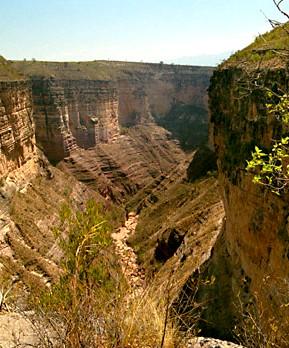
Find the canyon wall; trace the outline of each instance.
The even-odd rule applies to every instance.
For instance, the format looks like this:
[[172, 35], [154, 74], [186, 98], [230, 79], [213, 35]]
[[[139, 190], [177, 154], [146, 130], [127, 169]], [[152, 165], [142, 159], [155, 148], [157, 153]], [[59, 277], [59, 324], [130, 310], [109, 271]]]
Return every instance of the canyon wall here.
[[[59, 212], [64, 203], [76, 210], [82, 208], [89, 199], [102, 200], [100, 196], [68, 175], [51, 166], [36, 145], [31, 82], [23, 80], [15, 80], [9, 81], [9, 70], [6, 81], [0, 81], [0, 273], [2, 292], [8, 290], [11, 297], [21, 292], [20, 300], [21, 306], [32, 287], [39, 290], [43, 287], [48, 286], [59, 277], [61, 253], [53, 231], [60, 221]], [[13, 283], [13, 292], [10, 288]]]
[[0, 177], [6, 176], [6, 175], [17, 168], [19, 168], [28, 161], [33, 158], [35, 151], [35, 140], [34, 125], [32, 117], [32, 108], [31, 87], [29, 82], [25, 81], [0, 81]]
[[[21, 80], [17, 72], [12, 74], [19, 79], [0, 83], [0, 176], [1, 180], [0, 195], [0, 272], [3, 277], [7, 274], [22, 286], [48, 286], [59, 277], [61, 255], [52, 231], [59, 221], [59, 210], [64, 203], [69, 203], [75, 209], [81, 208], [89, 198], [105, 201], [95, 191], [100, 192], [105, 199], [120, 202], [150, 184], [153, 179], [165, 181], [168, 185], [177, 178], [181, 181], [180, 171], [185, 172], [191, 154], [186, 155], [172, 134], [158, 123], [170, 116], [170, 127], [174, 126], [174, 120], [185, 122], [187, 116], [193, 123], [196, 117], [206, 129], [207, 98], [205, 93], [212, 70], [208, 68], [169, 66], [161, 64], [141, 64], [113, 63], [111, 68], [115, 69], [114, 75], [101, 76], [86, 73], [82, 63], [75, 65], [76, 75], [65, 65], [51, 63], [56, 69], [48, 74], [21, 71], [29, 80]], [[182, 109], [188, 107], [203, 109], [203, 113], [195, 113]], [[58, 163], [58, 168], [52, 167], [43, 155], [42, 149], [52, 163]], [[221, 212], [220, 203], [216, 197], [216, 206]], [[192, 129], [192, 134], [198, 134], [199, 128]], [[211, 192], [217, 192], [213, 183]], [[13, 70], [13, 64], [9, 62], [9, 69]], [[178, 107], [179, 113], [171, 113]], [[7, 73], [7, 80], [12, 79]]]
[[173, 136], [180, 141], [181, 146], [186, 149], [191, 149], [203, 142], [206, 142], [208, 117], [207, 110], [207, 91], [212, 70], [211, 68], [165, 65], [156, 65], [153, 71], [142, 70], [134, 74], [122, 77], [117, 81], [120, 98], [120, 103], [119, 112], [121, 125], [128, 127], [141, 123], [156, 122], [156, 123], [172, 132]]
[[72, 152], [79, 147], [85, 149], [96, 145], [102, 143], [112, 142], [119, 134], [118, 115], [118, 97], [117, 92], [110, 82], [106, 81], [84, 80], [62, 80], [50, 78], [51, 79], [32, 79], [32, 87], [33, 99], [37, 141], [42, 145], [45, 153], [52, 162], [57, 162], [68, 156]]
[[14, 68], [31, 80], [37, 144], [41, 147], [50, 161], [66, 172], [74, 175], [78, 180], [99, 191], [103, 195], [117, 201], [145, 186], [151, 180], [160, 175], [165, 175], [187, 157], [181, 147], [189, 150], [207, 140], [207, 127], [208, 123], [206, 91], [213, 68], [137, 63], [96, 61], [92, 62], [68, 62], [64, 63], [50, 62], [27, 62], [10, 62]]
[[[208, 301], [208, 305], [203, 314], [204, 320], [203, 328], [208, 335], [223, 337], [232, 337], [232, 331], [236, 323], [240, 325], [242, 316], [250, 313], [258, 323], [261, 334], [279, 339], [287, 335], [288, 327], [286, 304], [288, 300], [289, 262], [288, 192], [278, 196], [267, 189], [252, 183], [252, 175], [245, 170], [247, 160], [251, 158], [251, 153], [256, 145], [268, 150], [272, 144], [272, 140], [282, 133], [282, 123], [267, 111], [266, 88], [278, 88], [286, 90], [288, 83], [288, 71], [280, 66], [261, 70], [251, 64], [239, 65], [229, 61], [214, 73], [209, 91], [211, 115], [210, 121], [212, 140], [218, 160], [219, 181], [225, 209], [226, 219], [223, 231], [218, 238], [210, 259], [202, 268], [202, 277], [215, 280], [212, 284], [199, 288], [199, 301]], [[246, 334], [252, 334], [253, 321], [249, 325]], [[286, 346], [279, 342], [280, 347]], [[274, 334], [273, 325], [276, 329]]]
[[99, 143], [112, 143], [119, 135], [119, 127], [129, 127], [142, 124], [156, 123], [172, 132], [173, 136], [180, 141], [185, 148], [190, 149], [206, 141], [208, 116], [207, 111], [207, 90], [212, 72], [212, 68], [206, 67], [176, 66], [172, 65], [118, 62], [103, 62], [99, 61], [72, 63], [34, 62], [18, 62], [11, 62], [13, 67], [23, 74], [32, 79], [37, 137], [49, 159], [56, 162], [64, 158], [77, 146], [83, 148], [92, 147]]

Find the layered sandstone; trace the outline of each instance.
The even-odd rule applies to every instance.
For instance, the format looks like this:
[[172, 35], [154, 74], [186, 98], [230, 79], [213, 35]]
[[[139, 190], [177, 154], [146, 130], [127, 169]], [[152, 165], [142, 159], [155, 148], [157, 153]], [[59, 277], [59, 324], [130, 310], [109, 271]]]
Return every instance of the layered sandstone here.
[[52, 167], [36, 145], [31, 82], [23, 80], [7, 81], [0, 81], [0, 276], [2, 283], [1, 295], [13, 285], [13, 289], [22, 289], [21, 299], [25, 297], [24, 289], [48, 285], [59, 276], [60, 268], [58, 264], [61, 256], [53, 230], [59, 221], [59, 214], [61, 207], [65, 202], [75, 209], [83, 207], [86, 201], [91, 198], [102, 200], [97, 194], [67, 175]]
[[71, 174], [80, 181], [97, 191], [107, 198], [111, 198], [115, 201], [122, 201], [129, 195], [135, 194], [138, 190], [146, 185], [152, 180], [160, 175], [169, 173], [174, 169], [176, 165], [184, 160], [186, 156], [176, 142], [172, 141], [170, 134], [162, 128], [155, 125], [140, 125], [127, 130], [126, 134], [121, 134], [112, 144], [100, 144], [92, 148], [86, 150], [76, 151], [57, 165], [62, 170]]
[[[34, 102], [36, 109], [36, 125], [41, 135], [39, 139], [43, 144], [45, 150], [51, 146], [58, 147], [61, 140], [61, 129], [65, 128], [65, 118], [71, 128], [70, 132], [78, 145], [82, 147], [94, 145], [92, 139], [88, 143], [83, 140], [85, 136], [93, 137], [93, 126], [88, 123], [94, 123], [98, 118], [102, 134], [99, 138], [99, 142], [109, 142], [118, 135], [117, 120], [121, 127], [129, 127], [140, 124], [157, 123], [172, 132], [185, 148], [191, 148], [206, 140], [207, 128], [207, 90], [212, 72], [212, 68], [206, 67], [180, 66], [157, 64], [116, 62], [96, 61], [92, 62], [64, 63], [42, 62], [12, 62], [12, 66], [33, 80], [35, 95]], [[107, 125], [113, 134], [104, 135]], [[57, 160], [67, 154], [63, 151], [57, 156]], [[53, 155], [54, 149], [48, 149], [49, 157]], [[49, 134], [44, 132], [49, 126]], [[56, 133], [54, 139], [52, 133]]]
[[119, 200], [143, 187], [159, 175], [168, 173], [186, 158], [185, 153], [181, 150], [181, 146], [190, 149], [207, 139], [207, 101], [206, 90], [212, 70], [211, 68], [154, 64], [98, 61], [98, 62], [63, 63], [43, 62], [13, 62], [12, 65], [32, 80], [33, 103], [37, 142], [52, 163], [60, 162], [59, 167], [72, 174], [79, 180], [101, 192], [104, 196]]
[[26, 81], [1, 81], [0, 84], [0, 163], [0, 176], [3, 177], [13, 170], [20, 167], [34, 156], [35, 148], [35, 139], [34, 126], [32, 116], [32, 104], [30, 83]]
[[78, 148], [85, 148], [93, 147], [100, 143], [111, 143], [119, 135], [118, 114], [118, 96], [115, 88], [108, 81], [72, 80], [59, 80], [51, 78], [49, 79], [33, 79], [32, 84], [34, 115], [37, 141], [42, 145], [45, 152], [49, 159], [54, 162], [60, 161]]

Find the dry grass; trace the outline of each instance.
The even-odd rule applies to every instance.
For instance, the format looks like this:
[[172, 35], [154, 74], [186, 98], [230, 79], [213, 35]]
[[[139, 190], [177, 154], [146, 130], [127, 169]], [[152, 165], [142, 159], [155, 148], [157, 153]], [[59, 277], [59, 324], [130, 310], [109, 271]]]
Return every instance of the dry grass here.
[[148, 75], [163, 72], [163, 73], [174, 72], [186, 72], [190, 74], [197, 75], [210, 72], [213, 68], [209, 67], [197, 67], [163, 64], [134, 62], [112, 61], [101, 60], [77, 62], [52, 62], [31, 60], [33, 61], [11, 61], [11, 66], [16, 70], [26, 76], [39, 76], [52, 77], [71, 80], [75, 79], [114, 80], [120, 78], [130, 78], [132, 73], [138, 77], [144, 74]]
[[107, 343], [106, 347], [118, 347], [122, 348], [131, 347], [148, 347], [146, 348], [161, 347], [170, 348], [175, 347], [178, 339], [178, 331], [176, 326], [167, 317], [166, 313], [167, 313], [165, 300], [160, 299], [156, 294], [152, 294], [150, 290], [146, 290], [141, 296], [137, 296], [129, 299], [125, 297], [117, 305], [108, 324], [106, 341]]
[[[263, 295], [259, 291], [255, 292], [251, 299], [246, 304], [239, 296], [237, 307], [241, 320], [235, 328], [235, 334], [238, 341], [246, 347], [259, 348], [285, 348], [289, 347], [289, 299], [288, 284], [285, 279], [277, 279], [271, 276], [266, 276], [263, 281], [264, 282]], [[264, 292], [267, 297], [271, 298], [271, 302], [269, 306], [267, 302], [264, 306], [263, 301]], [[274, 297], [270, 296], [273, 292]]]
[[271, 67], [271, 68], [276, 67], [284, 66], [284, 62], [288, 59], [288, 44], [289, 40], [288, 29], [288, 23], [286, 23], [266, 33], [260, 35], [256, 37], [254, 42], [240, 51], [235, 52], [230, 58], [221, 65], [221, 67], [225, 68], [229, 66], [239, 65], [244, 66], [249, 66], [251, 65], [255, 67], [262, 63], [262, 66]]
[[[186, 333], [179, 331], [177, 319], [170, 316], [170, 303], [167, 298], [168, 293], [162, 293], [162, 297], [151, 288], [136, 296], [128, 295], [127, 288], [120, 286], [113, 294], [109, 294], [103, 289], [96, 292], [92, 289], [86, 289], [87, 293], [82, 295], [82, 299], [69, 308], [65, 308], [59, 301], [57, 306], [43, 309], [43, 306], [32, 312], [22, 312], [21, 317], [29, 324], [31, 332], [29, 335], [39, 337], [31, 347], [48, 348], [48, 347], [83, 348], [99, 347], [104, 348], [170, 348], [183, 347], [187, 337]], [[15, 338], [14, 346], [21, 346], [21, 340]]]
[[11, 63], [7, 61], [4, 57], [0, 56], [0, 79], [1, 81], [12, 80], [19, 80], [23, 79], [23, 76], [13, 68]]

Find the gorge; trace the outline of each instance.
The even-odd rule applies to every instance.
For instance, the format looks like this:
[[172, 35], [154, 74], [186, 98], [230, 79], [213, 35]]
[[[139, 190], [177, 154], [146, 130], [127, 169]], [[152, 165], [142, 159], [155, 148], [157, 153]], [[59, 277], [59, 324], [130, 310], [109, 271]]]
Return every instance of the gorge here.
[[[12, 293], [12, 301], [6, 298], [1, 290], [0, 312], [22, 308], [28, 312], [31, 295], [47, 288], [50, 293], [67, 279], [72, 291], [71, 308], [77, 303], [77, 291], [85, 284], [91, 286], [91, 276], [100, 277], [102, 284], [109, 284], [104, 292], [125, 287], [123, 307], [127, 311], [130, 305], [128, 298], [147, 298], [147, 293], [157, 294], [165, 323], [157, 342], [163, 339], [162, 347], [230, 347], [233, 343], [218, 340], [234, 341], [248, 347], [288, 347], [288, 269], [289, 265], [288, 224], [288, 193], [277, 195], [266, 188], [252, 183], [252, 175], [246, 169], [246, 162], [257, 144], [268, 151], [277, 135], [289, 133], [286, 127], [268, 112], [266, 89], [288, 90], [288, 68], [278, 54], [264, 54], [263, 40], [257, 38], [255, 42], [223, 63], [218, 68], [110, 61], [73, 62], [15, 61], [0, 60], [0, 274], [3, 285]], [[100, 203], [105, 212], [109, 212], [109, 231], [113, 232], [114, 246], [104, 238], [102, 246], [95, 259], [90, 260], [91, 244], [85, 244], [105, 222], [93, 221], [90, 232], [76, 248], [71, 262], [69, 248], [60, 248], [70, 241], [73, 250], [74, 240], [69, 233], [74, 227], [71, 221], [85, 224], [86, 210], [91, 201]], [[89, 312], [87, 324], [99, 338], [98, 347], [105, 347], [104, 327], [110, 306], [99, 312]], [[218, 341], [188, 341], [177, 346], [167, 342], [175, 327], [168, 321], [172, 317], [182, 333], [214, 338]], [[148, 339], [140, 329], [134, 337], [135, 341], [127, 341], [123, 331], [117, 331], [113, 347], [139, 347], [140, 341]], [[92, 346], [78, 331], [88, 332], [81, 325], [79, 330], [70, 327], [66, 338], [71, 347]], [[108, 277], [94, 265], [106, 247], [109, 251], [104, 261], [113, 265]], [[276, 39], [285, 34], [278, 28], [266, 35], [272, 47]], [[95, 266], [91, 274], [82, 269], [78, 256], [89, 266]], [[115, 313], [109, 324], [127, 317]], [[134, 286], [144, 292], [134, 296]], [[87, 287], [85, 293], [91, 295], [95, 288]], [[121, 268], [126, 279], [124, 286], [121, 282]], [[115, 254], [124, 259], [119, 262], [115, 259]], [[115, 287], [115, 273], [119, 282]], [[73, 319], [80, 313], [76, 310]]]

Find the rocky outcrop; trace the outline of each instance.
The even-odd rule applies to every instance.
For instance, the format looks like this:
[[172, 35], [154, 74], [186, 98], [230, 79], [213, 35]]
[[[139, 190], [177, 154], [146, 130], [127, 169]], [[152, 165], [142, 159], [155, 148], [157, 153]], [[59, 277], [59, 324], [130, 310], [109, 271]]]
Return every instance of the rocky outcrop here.
[[32, 117], [32, 104], [30, 83], [26, 81], [18, 81], [6, 82], [2, 81], [0, 84], [0, 177], [6, 176], [7, 174], [15, 169], [20, 168], [23, 164], [32, 159], [35, 153], [35, 140], [34, 125]]
[[190, 164], [187, 169], [187, 176], [189, 181], [192, 182], [206, 175], [207, 174], [211, 174], [217, 170], [216, 156], [215, 154], [209, 147], [205, 146], [201, 146], [201, 147], [197, 149]]
[[193, 339], [188, 343], [187, 348], [242, 348], [243, 346], [235, 344], [231, 342], [225, 341], [223, 341], [216, 339], [202, 337], [198, 337], [194, 339]]

